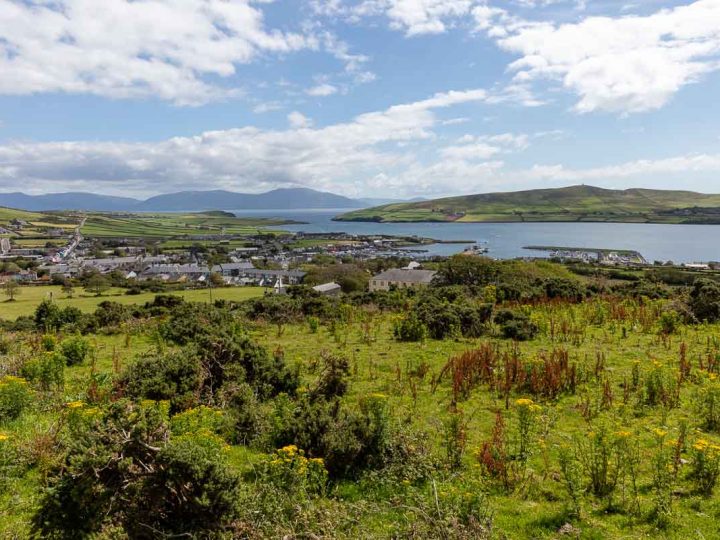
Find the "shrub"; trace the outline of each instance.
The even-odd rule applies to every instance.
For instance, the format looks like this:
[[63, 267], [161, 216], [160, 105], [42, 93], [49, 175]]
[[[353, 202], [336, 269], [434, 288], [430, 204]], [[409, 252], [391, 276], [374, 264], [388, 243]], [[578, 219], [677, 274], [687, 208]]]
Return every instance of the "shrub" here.
[[161, 335], [166, 339], [180, 345], [184, 345], [193, 342], [199, 336], [211, 333], [217, 329], [231, 327], [234, 321], [232, 314], [227, 309], [222, 309], [203, 303], [193, 303], [185, 302], [175, 305], [171, 310], [169, 319], [160, 327]]
[[525, 314], [508, 310], [504, 310], [495, 314], [495, 323], [500, 325], [501, 334], [506, 339], [512, 339], [518, 341], [527, 341], [533, 339], [537, 334], [539, 330], [538, 326]]
[[580, 282], [575, 279], [554, 278], [550, 278], [545, 280], [544, 284], [545, 294], [548, 298], [559, 298], [576, 301], [580, 301], [586, 296], [587, 292], [585, 288]]
[[162, 354], [149, 354], [140, 358], [128, 368], [119, 381], [119, 385], [130, 396], [154, 400], [166, 400], [170, 402], [172, 411], [181, 411], [194, 406], [198, 404], [203, 377], [202, 366], [196, 353], [191, 349], [187, 348], [180, 351], [175, 351]]
[[428, 332], [427, 327], [420, 321], [415, 313], [411, 312], [405, 317], [399, 319], [395, 322], [393, 330], [394, 336], [397, 340], [407, 342], [419, 342], [423, 341], [427, 338]]
[[201, 406], [184, 411], [171, 417], [170, 424], [173, 435], [185, 435], [197, 433], [214, 433], [224, 438], [228, 438], [229, 430], [229, 420], [227, 414], [221, 409], [216, 409], [201, 405]]
[[320, 494], [324, 492], [327, 484], [328, 474], [322, 458], [307, 458], [304, 451], [293, 445], [289, 445], [277, 450], [263, 461], [260, 476], [262, 480], [301, 498]]
[[30, 404], [32, 399], [32, 395], [26, 380], [22, 378], [7, 375], [0, 379], [0, 422], [4, 422], [18, 418], [21, 414]]
[[102, 328], [109, 327], [115, 327], [120, 325], [124, 322], [131, 318], [131, 312], [128, 307], [116, 302], [108, 301], [103, 301], [98, 306], [94, 313], [94, 317], [98, 326]]
[[64, 378], [65, 358], [60, 354], [56, 352], [46, 352], [25, 363], [21, 369], [22, 375], [27, 379], [37, 384], [43, 391], [50, 391], [54, 389], [61, 389], [64, 385]]
[[59, 330], [67, 325], [76, 324], [80, 321], [83, 315], [79, 309], [73, 306], [69, 306], [62, 308], [50, 300], [43, 300], [36, 309], [34, 315], [34, 320], [36, 329], [49, 332]]
[[342, 406], [338, 400], [310, 399], [308, 395], [301, 398], [293, 405], [279, 400], [276, 407], [273, 431], [270, 438], [274, 447], [294, 445], [305, 450], [309, 457], [323, 457], [331, 478], [355, 477], [361, 471], [381, 468], [387, 464], [387, 457], [390, 453], [391, 428], [386, 396], [375, 394], [362, 399], [356, 411]]
[[715, 322], [720, 319], [720, 284], [710, 279], [697, 279], [694, 283], [690, 296], [690, 308], [696, 318], [701, 321]]
[[210, 333], [196, 337], [196, 347], [204, 370], [203, 394], [206, 399], [213, 400], [215, 393], [225, 385], [235, 385], [245, 382], [250, 385], [260, 399], [267, 399], [283, 392], [293, 394], [299, 385], [299, 373], [289, 367], [280, 353], [272, 355], [263, 347], [259, 345], [243, 332], [232, 326], [217, 329]]
[[708, 377], [699, 387], [695, 395], [694, 403], [696, 412], [700, 420], [700, 424], [702, 428], [708, 431], [720, 431], [720, 384], [714, 380], [712, 380]]
[[667, 310], [662, 313], [659, 319], [660, 331], [662, 334], [667, 335], [675, 334], [678, 330], [682, 322], [682, 318], [678, 312], [674, 310]]
[[33, 531], [37, 536], [45, 538], [80, 538], [99, 535], [104, 529], [119, 527], [126, 537], [135, 538], [182, 536], [207, 538], [226, 529], [237, 514], [240, 480], [230, 469], [223, 452], [223, 443], [217, 437], [186, 435], [169, 439], [166, 408], [156, 402], [137, 405], [124, 401], [113, 403], [107, 411], [84, 421], [71, 423], [65, 460], [50, 477], [50, 488], [45, 493], [33, 518]]
[[706, 497], [711, 497], [720, 476], [720, 446], [713, 444], [705, 439], [698, 439], [694, 444], [692, 448], [692, 467], [689, 477], [694, 483], [697, 492]]
[[60, 344], [60, 353], [64, 356], [67, 366], [72, 366], [79, 365], [83, 363], [89, 351], [90, 347], [89, 342], [85, 339], [79, 336], [68, 338]]

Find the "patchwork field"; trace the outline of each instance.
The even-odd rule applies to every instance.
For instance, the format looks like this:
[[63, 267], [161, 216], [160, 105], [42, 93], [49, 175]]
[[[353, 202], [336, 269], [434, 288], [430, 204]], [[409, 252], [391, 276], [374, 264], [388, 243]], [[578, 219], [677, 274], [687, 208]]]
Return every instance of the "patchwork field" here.
[[[141, 305], [153, 299], [156, 293], [143, 293], [136, 295], [126, 295], [124, 289], [112, 289], [98, 297], [84, 292], [82, 288], [78, 288], [72, 298], [68, 298], [62, 291], [61, 286], [34, 286], [32, 287], [22, 287], [19, 294], [14, 302], [6, 302], [4, 296], [0, 296], [0, 319], [13, 320], [20, 316], [31, 316], [40, 302], [47, 299], [51, 299], [61, 307], [74, 306], [87, 313], [94, 311], [101, 302], [109, 300], [124, 305]], [[240, 301], [264, 295], [265, 288], [257, 287], [229, 287], [223, 288], [188, 290], [180, 290], [171, 293], [183, 298], [188, 301], [201, 302], [209, 302], [211, 294], [214, 300]]]

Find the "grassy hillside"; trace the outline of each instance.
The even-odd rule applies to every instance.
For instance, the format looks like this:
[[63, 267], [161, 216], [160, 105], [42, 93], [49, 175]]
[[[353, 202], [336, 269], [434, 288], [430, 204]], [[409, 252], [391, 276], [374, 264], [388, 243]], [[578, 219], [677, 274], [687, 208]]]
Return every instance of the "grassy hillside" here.
[[612, 190], [583, 185], [563, 188], [472, 195], [409, 203], [393, 204], [346, 213], [335, 219], [342, 221], [415, 222], [425, 221], [462, 222], [546, 222], [563, 221], [670, 223], [720, 223], [720, 195], [710, 195], [686, 191], [651, 190], [645, 189]]
[[230, 214], [215, 212], [208, 213], [148, 214], [117, 214], [97, 213], [89, 214], [82, 231], [85, 236], [96, 237], [145, 237], [162, 238], [182, 236], [196, 236], [225, 234], [246, 235], [258, 234], [263, 232], [262, 227], [274, 225], [282, 225], [285, 221], [269, 219], [238, 218]]
[[71, 213], [62, 214], [58, 213], [46, 213], [32, 212], [4, 207], [0, 207], [0, 228], [5, 229], [9, 227], [11, 222], [16, 219], [26, 222], [26, 226], [12, 235], [16, 237], [29, 236], [43, 236], [48, 229], [66, 229], [69, 235], [79, 222], [79, 218]]

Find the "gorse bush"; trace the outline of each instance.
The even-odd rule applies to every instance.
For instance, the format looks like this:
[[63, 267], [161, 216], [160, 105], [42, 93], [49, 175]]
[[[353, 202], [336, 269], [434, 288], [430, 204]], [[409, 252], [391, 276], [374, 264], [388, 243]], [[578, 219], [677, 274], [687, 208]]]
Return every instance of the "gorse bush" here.
[[38, 386], [41, 390], [45, 391], [58, 390], [64, 387], [64, 373], [66, 361], [63, 355], [55, 351], [53, 352], [45, 352], [27, 361], [21, 368], [21, 374], [27, 379]]
[[264, 460], [260, 474], [261, 480], [291, 493], [299, 498], [323, 494], [328, 483], [328, 474], [322, 458], [307, 458], [304, 451], [293, 445], [289, 445], [277, 450]]
[[266, 399], [282, 392], [293, 393], [298, 385], [298, 373], [287, 366], [281, 357], [271, 355], [241, 331], [232, 326], [228, 329], [220, 328], [208, 330], [197, 336], [195, 342], [178, 351], [146, 355], [129, 368], [120, 380], [120, 386], [131, 396], [171, 401], [173, 411], [180, 411], [201, 403], [212, 405], [230, 399], [235, 388], [244, 383], [248, 384], [260, 399]]
[[427, 338], [428, 334], [427, 327], [420, 321], [415, 313], [412, 312], [405, 317], [397, 319], [394, 324], [393, 333], [395, 338], [400, 341], [411, 342], [422, 342]]
[[119, 401], [100, 413], [78, 411], [76, 421], [72, 422], [64, 461], [50, 479], [50, 487], [41, 501], [33, 520], [35, 534], [44, 538], [86, 538], [118, 527], [130, 538], [145, 538], [180, 534], [193, 536], [208, 537], [227, 529], [236, 515], [241, 479], [230, 470], [223, 452], [223, 442], [207, 434], [187, 435], [171, 438], [167, 421], [167, 408], [157, 403], [134, 404]]
[[40, 331], [55, 331], [59, 330], [65, 326], [78, 323], [82, 318], [83, 314], [78, 308], [71, 306], [61, 308], [51, 300], [43, 300], [36, 309], [34, 315], [34, 320], [36, 328]]
[[505, 339], [510, 339], [518, 341], [527, 341], [533, 339], [539, 331], [538, 327], [526, 314], [509, 310], [504, 310], [497, 313], [494, 318], [494, 322], [500, 326], [500, 332]]
[[709, 279], [697, 279], [694, 284], [690, 294], [690, 298], [689, 305], [692, 312], [697, 319], [701, 321], [714, 322], [720, 320], [720, 283]]
[[82, 364], [86, 358], [90, 348], [89, 342], [80, 336], [74, 336], [63, 341], [60, 345], [59, 351], [65, 359], [66, 365], [71, 366]]
[[203, 376], [201, 363], [195, 351], [189, 348], [183, 350], [157, 354], [151, 353], [139, 358], [123, 375], [119, 381], [119, 386], [128, 396], [159, 401], [166, 400], [170, 402], [172, 411], [181, 411], [192, 407], [198, 404]]
[[27, 381], [23, 378], [6, 375], [0, 379], [0, 423], [18, 418], [26, 408], [30, 405], [32, 398], [32, 393], [28, 386]]

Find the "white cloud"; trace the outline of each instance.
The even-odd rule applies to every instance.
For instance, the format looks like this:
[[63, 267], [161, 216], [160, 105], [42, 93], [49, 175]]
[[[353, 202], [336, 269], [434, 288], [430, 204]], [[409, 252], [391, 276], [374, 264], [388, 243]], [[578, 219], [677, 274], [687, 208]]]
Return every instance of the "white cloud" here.
[[297, 111], [292, 111], [287, 117], [291, 128], [300, 129], [312, 127], [313, 121], [301, 113]]
[[338, 88], [335, 86], [327, 83], [323, 83], [315, 86], [306, 90], [306, 93], [311, 96], [318, 97], [324, 97], [332, 95], [338, 93]]
[[529, 141], [529, 137], [524, 134], [518, 134], [506, 133], [495, 135], [475, 136], [468, 134], [464, 135], [458, 139], [457, 144], [444, 147], [440, 151], [441, 156], [448, 160], [476, 161], [487, 160], [501, 153], [509, 153], [527, 148]]
[[634, 178], [652, 179], [654, 175], [680, 175], [685, 176], [696, 173], [720, 172], [720, 154], [692, 154], [654, 160], [646, 159], [627, 162], [618, 165], [614, 165], [584, 169], [570, 169], [560, 165], [552, 165], [536, 166], [525, 173], [527, 177], [577, 182], [586, 181], [601, 181]]
[[682, 87], [697, 81], [708, 72], [720, 69], [720, 0], [699, 0], [688, 5], [662, 10], [648, 16], [588, 17], [575, 24], [530, 23], [512, 16], [506, 11], [486, 6], [477, 7], [473, 12], [479, 29], [486, 31], [504, 50], [521, 56], [509, 66], [517, 83], [524, 84], [540, 79], [555, 80], [580, 97], [575, 110], [583, 113], [600, 110], [628, 113], [662, 108]]
[[[236, 73], [237, 66], [254, 60], [262, 53], [287, 53], [303, 49], [320, 49], [332, 41], [334, 55], [339, 56], [340, 42], [303, 33], [295, 33], [265, 28], [262, 10], [251, 0], [59, 0], [26, 3], [15, 0], [0, 0], [0, 94], [29, 94], [47, 92], [87, 93], [116, 98], [152, 96], [184, 105], [201, 103], [240, 94], [240, 89], [207, 81], [211, 77], [228, 78]], [[352, 60], [345, 50], [346, 61]]]
[[266, 102], [259, 103], [252, 108], [253, 112], [257, 114], [262, 114], [275, 111], [281, 110], [285, 107], [281, 103], [274, 101]]
[[435, 135], [433, 129], [439, 124], [435, 110], [471, 102], [486, 102], [491, 94], [480, 89], [435, 94], [426, 100], [394, 106], [382, 111], [361, 114], [349, 122], [314, 129], [310, 119], [296, 110], [288, 115], [289, 130], [264, 130], [252, 127], [209, 132], [193, 137], [176, 137], [165, 141], [136, 143], [112, 142], [14, 142], [0, 145], [0, 183], [4, 190], [41, 191], [85, 190], [130, 194], [151, 194], [198, 187], [256, 191], [284, 185], [302, 185], [352, 194], [366, 193], [366, 180], [384, 172], [395, 174], [415, 160], [412, 150], [397, 151], [396, 143], [431, 140]]

